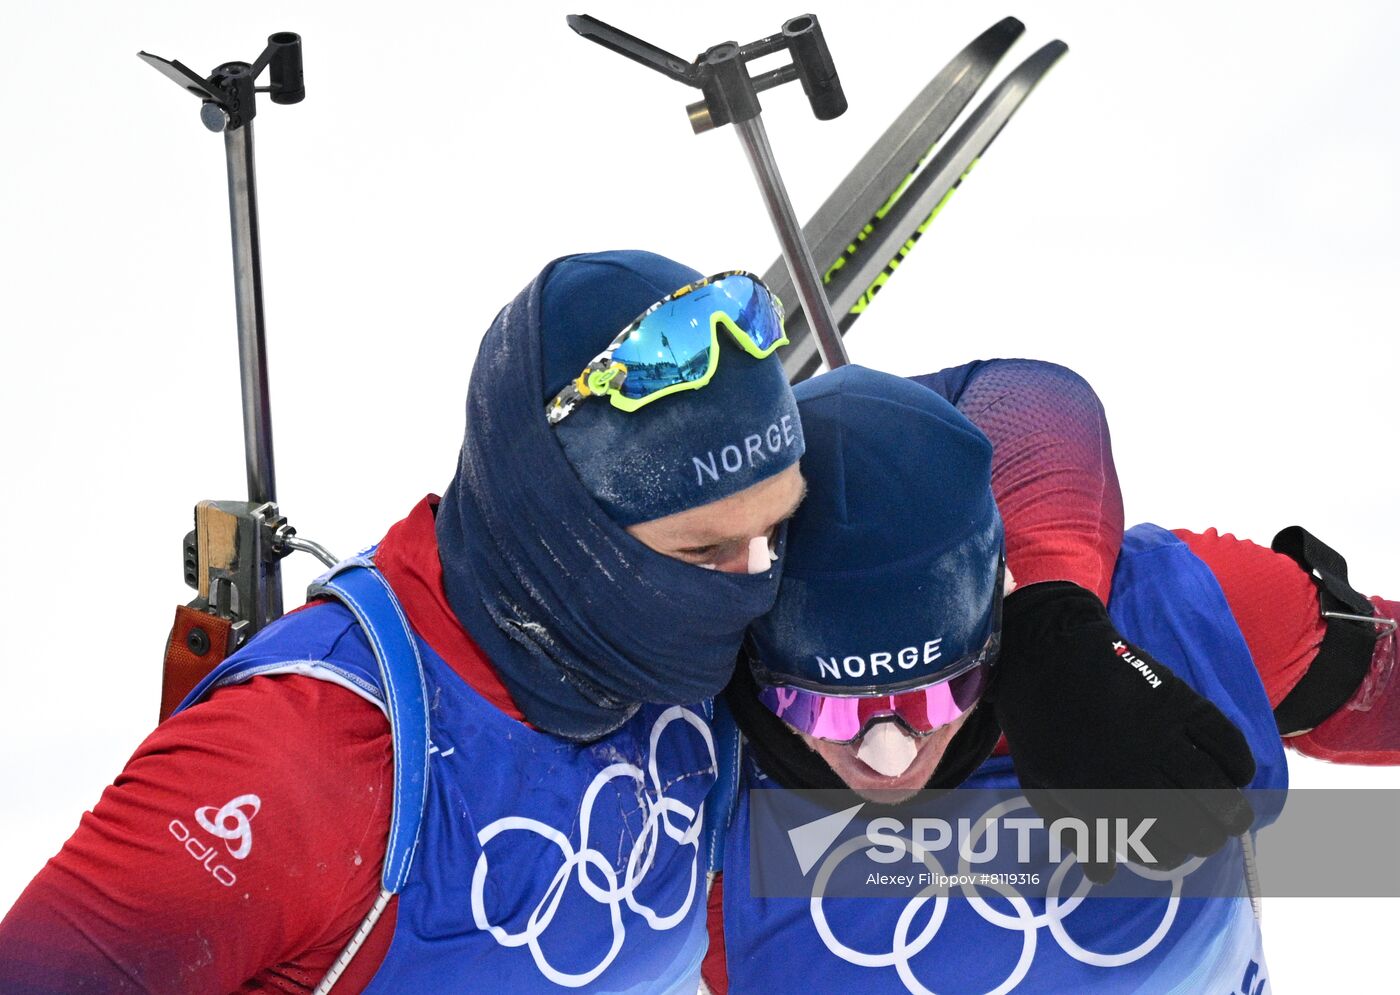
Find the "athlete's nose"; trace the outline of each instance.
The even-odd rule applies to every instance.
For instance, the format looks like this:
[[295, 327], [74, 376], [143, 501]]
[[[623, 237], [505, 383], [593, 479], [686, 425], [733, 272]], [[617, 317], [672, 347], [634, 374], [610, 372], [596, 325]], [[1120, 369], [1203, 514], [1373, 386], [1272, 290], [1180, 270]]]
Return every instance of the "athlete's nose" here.
[[772, 552], [770, 536], [754, 536], [746, 545], [736, 544], [711, 565], [706, 565], [721, 572], [754, 574], [765, 572], [770, 569], [776, 558]]
[[747, 547], [737, 546], [729, 550], [713, 564], [713, 568], [721, 572], [741, 574], [749, 572], [749, 559]]

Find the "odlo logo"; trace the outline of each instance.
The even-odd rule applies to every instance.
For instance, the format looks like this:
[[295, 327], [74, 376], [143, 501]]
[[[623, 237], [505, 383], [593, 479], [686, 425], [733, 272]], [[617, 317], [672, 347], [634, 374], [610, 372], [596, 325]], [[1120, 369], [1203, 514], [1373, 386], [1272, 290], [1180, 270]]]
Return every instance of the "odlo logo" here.
[[[251, 819], [258, 813], [261, 803], [259, 795], [245, 794], [231, 800], [216, 811], [212, 805], [196, 809], [195, 818], [200, 827], [224, 842], [229, 855], [236, 860], [243, 860], [249, 855], [252, 845]], [[236, 876], [225, 864], [213, 862], [220, 856], [215, 846], [205, 844], [181, 820], [175, 819], [169, 823], [168, 830], [190, 855], [223, 886], [232, 887], [236, 882]]]

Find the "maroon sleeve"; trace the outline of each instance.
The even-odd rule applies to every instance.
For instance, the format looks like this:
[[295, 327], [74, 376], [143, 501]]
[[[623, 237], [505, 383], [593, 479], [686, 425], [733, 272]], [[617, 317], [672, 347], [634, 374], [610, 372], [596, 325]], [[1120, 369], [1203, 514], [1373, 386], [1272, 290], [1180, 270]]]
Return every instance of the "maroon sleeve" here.
[[985, 433], [993, 445], [992, 488], [1005, 525], [1008, 567], [1019, 586], [1058, 579], [1074, 582], [1107, 600], [1123, 533], [1123, 507], [1104, 410], [1095, 392], [1081, 376], [1064, 367], [1034, 360], [1000, 359], [977, 362], [915, 379], [946, 397]]
[[262, 677], [225, 690], [162, 724], [148, 737], [62, 849], [38, 874], [0, 925], [0, 992], [136, 991], [151, 992], [311, 991], [362, 920], [377, 893], [393, 792], [388, 723], [376, 707], [342, 687], [302, 676]]

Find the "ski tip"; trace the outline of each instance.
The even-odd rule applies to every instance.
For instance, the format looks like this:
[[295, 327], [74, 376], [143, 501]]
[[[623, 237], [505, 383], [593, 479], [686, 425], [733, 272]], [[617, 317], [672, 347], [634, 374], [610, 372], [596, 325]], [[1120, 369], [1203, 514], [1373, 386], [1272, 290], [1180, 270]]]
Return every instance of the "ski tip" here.
[[600, 29], [610, 27], [591, 15], [587, 14], [568, 14], [566, 18], [566, 23], [574, 32], [583, 37], [591, 39], [595, 39], [603, 33]]
[[995, 102], [994, 98], [999, 94], [1014, 91], [1022, 92], [1021, 99], [1050, 71], [1069, 50], [1069, 46], [1063, 41], [1056, 39], [1043, 45], [1026, 58], [1006, 77], [999, 84], [996, 92], [979, 106], [978, 112]]
[[1016, 42], [1025, 31], [1025, 25], [1017, 18], [1008, 16], [990, 26], [965, 46], [935, 79], [936, 83], [944, 73], [955, 70], [965, 72], [970, 68], [981, 73], [983, 82], [999, 61]]
[[988, 49], [1003, 53], [1025, 32], [1025, 25], [1015, 16], [1007, 16], [986, 29], [969, 43], [964, 52]]

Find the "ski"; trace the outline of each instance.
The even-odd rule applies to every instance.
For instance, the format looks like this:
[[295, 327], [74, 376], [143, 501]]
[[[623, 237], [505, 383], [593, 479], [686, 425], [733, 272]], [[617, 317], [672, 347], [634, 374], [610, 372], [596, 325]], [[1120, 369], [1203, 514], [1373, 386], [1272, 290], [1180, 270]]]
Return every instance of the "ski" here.
[[[909, 104], [827, 198], [803, 229], [815, 260], [824, 275], [871, 218], [880, 213], [912, 177], [932, 149], [985, 82], [1005, 54], [1024, 31], [1024, 25], [1014, 17], [1006, 17], [982, 33], [953, 58]], [[765, 283], [790, 307], [789, 321], [802, 312], [787, 268], [781, 258], [764, 275]], [[804, 315], [803, 336], [808, 334]]]
[[[1069, 48], [1058, 39], [1043, 46], [1014, 69], [978, 107], [950, 139], [929, 158], [928, 164], [907, 175], [863, 225], [846, 227], [847, 237], [833, 239], [837, 248], [828, 250], [816, 258], [832, 260], [825, 271], [826, 290], [843, 335], [865, 310], [976, 163], [1038, 83]], [[792, 344], [785, 352], [784, 365], [793, 383], [810, 377], [821, 364], [800, 309], [787, 315], [787, 331]]]

